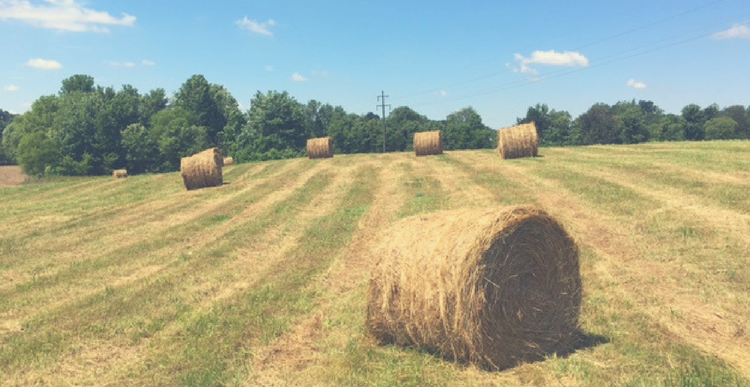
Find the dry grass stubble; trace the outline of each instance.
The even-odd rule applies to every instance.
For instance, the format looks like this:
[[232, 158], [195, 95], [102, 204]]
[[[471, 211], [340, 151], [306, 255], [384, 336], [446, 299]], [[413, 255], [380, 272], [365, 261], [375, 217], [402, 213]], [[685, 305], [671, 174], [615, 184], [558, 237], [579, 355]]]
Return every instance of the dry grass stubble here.
[[[534, 187], [541, 204], [548, 208], [554, 208], [569, 226], [570, 233], [581, 243], [592, 247], [602, 259], [594, 268], [603, 278], [609, 278], [619, 298], [630, 300], [662, 326], [667, 328], [675, 337], [688, 343], [731, 364], [746, 377], [750, 378], [750, 337], [746, 334], [747, 315], [737, 315], [737, 311], [723, 309], [714, 304], [708, 304], [693, 292], [683, 290], [679, 282], [652, 279], [670, 278], [671, 274], [680, 271], [680, 262], [661, 262], [645, 261], [638, 256], [637, 235], [627, 224], [613, 223], [611, 219], [587, 207], [562, 187], [551, 181], [534, 177], [528, 170], [520, 166], [507, 164], [502, 167], [507, 176]], [[675, 310], [682, 311], [688, 318], [672, 318]], [[658, 297], [659, 303], [649, 302]]]
[[307, 386], [330, 385], [330, 366], [336, 355], [328, 352], [331, 347], [343, 348], [351, 336], [359, 333], [350, 329], [351, 327], [339, 326], [334, 329], [324, 327], [324, 321], [337, 313], [338, 308], [350, 308], [353, 303], [361, 304], [364, 309], [363, 294], [371, 270], [377, 258], [370, 254], [374, 234], [396, 219], [396, 215], [400, 206], [406, 199], [398, 187], [403, 170], [393, 166], [402, 159], [397, 154], [380, 155], [369, 162], [378, 167], [381, 184], [370, 209], [360, 222], [346, 253], [337, 257], [328, 270], [310, 286], [323, 290], [313, 313], [289, 332], [264, 348], [259, 348], [254, 366], [256, 372], [244, 385], [249, 386]]

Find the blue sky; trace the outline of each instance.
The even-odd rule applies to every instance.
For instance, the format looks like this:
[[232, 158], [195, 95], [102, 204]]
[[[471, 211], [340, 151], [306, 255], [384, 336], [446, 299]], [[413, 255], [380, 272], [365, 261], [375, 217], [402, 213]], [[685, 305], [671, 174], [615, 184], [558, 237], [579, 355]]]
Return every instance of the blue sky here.
[[575, 118], [597, 102], [612, 104], [624, 100], [652, 100], [668, 113], [678, 113], [688, 103], [750, 106], [750, 0], [524, 1], [317, 1], [279, 0], [275, 1], [29, 0], [0, 0], [0, 108], [22, 114], [39, 96], [57, 93], [63, 79], [75, 74], [92, 75], [98, 85], [119, 87], [129, 83], [143, 93], [161, 87], [171, 96], [192, 74], [203, 74], [209, 82], [224, 85], [247, 110], [256, 91], [287, 91], [302, 104], [312, 99], [344, 107], [350, 113], [378, 112], [376, 96], [385, 91], [390, 107], [408, 106], [431, 119], [445, 119], [450, 113], [471, 106], [482, 116], [484, 123], [493, 128], [509, 127], [533, 105], [546, 102], [552, 109], [569, 111]]

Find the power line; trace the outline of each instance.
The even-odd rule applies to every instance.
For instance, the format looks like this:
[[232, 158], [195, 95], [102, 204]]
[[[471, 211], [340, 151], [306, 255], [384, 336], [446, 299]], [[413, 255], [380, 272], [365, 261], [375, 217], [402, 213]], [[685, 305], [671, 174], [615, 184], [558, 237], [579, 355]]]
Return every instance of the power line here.
[[390, 111], [391, 106], [390, 104], [386, 105], [385, 102], [385, 100], [388, 96], [384, 94], [384, 91], [381, 91], [381, 95], [377, 97], [379, 102], [382, 98], [382, 103], [378, 105], [376, 105], [376, 110], [378, 106], [379, 107], [382, 107], [383, 132], [383, 153], [387, 152], [386, 151], [386, 122], [385, 109], [387, 105]]
[[[610, 60], [602, 61], [590, 66], [571, 70], [557, 70], [542, 74], [538, 78], [545, 80], [556, 78], [584, 71], [639, 56], [696, 40], [712, 35], [715, 32], [711, 31], [674, 42], [674, 38], [683, 37], [692, 33], [686, 33], [659, 40], [637, 47], [629, 49], [613, 54], [604, 56], [598, 59], [615, 58]], [[448, 100], [411, 104], [412, 107], [434, 105], [456, 101], [494, 93], [535, 83], [537, 80], [524, 79], [511, 82], [494, 87], [485, 89], [455, 97], [453, 97]], [[666, 42], [668, 41], [673, 41], [653, 48], [645, 49], [646, 47], [655, 45], [661, 42]], [[697, 30], [703, 30], [716, 24], [723, 24], [727, 21], [723, 21], [720, 23], [713, 23]], [[629, 55], [622, 56], [624, 53], [639, 51]], [[743, 18], [748, 14], [740, 16]], [[735, 17], [731, 20], [738, 20]]]
[[[647, 29], [654, 26], [701, 10], [708, 7], [727, 1], [728, 0], [715, 0], [696, 7], [674, 14], [665, 17], [650, 23], [633, 28], [626, 31], [596, 40], [592, 42], [575, 47], [573, 50], [579, 50], [583, 48], [594, 46], [610, 40], [614, 39], [642, 30]], [[505, 69], [445, 86], [431, 89], [425, 91], [410, 93], [397, 97], [400, 100], [435, 92], [439, 90], [461, 86], [490, 78], [506, 73], [515, 72], [510, 67]], [[520, 80], [499, 86], [500, 90], [504, 90], [534, 82], [527, 80]], [[447, 100], [430, 102], [414, 105], [412, 106], [418, 106], [439, 104], [459, 99], [469, 98], [470, 96], [465, 97], [451, 98]], [[581, 71], [584, 69], [578, 69], [570, 71], [560, 70], [554, 71], [550, 74], [560, 73], [567, 74]], [[637, 50], [638, 48], [623, 51], [614, 55], [615, 56], [627, 52]], [[640, 48], [655, 44], [665, 40], [662, 40], [641, 46]], [[554, 78], [561, 75], [554, 75], [546, 78]], [[483, 91], [479, 91], [480, 95], [484, 94]], [[649, 50], [644, 52], [650, 52], [655, 50]], [[694, 40], [689, 38], [687, 41]], [[668, 45], [661, 48], [672, 46]], [[628, 57], [637, 56], [636, 54]], [[614, 56], [611, 55], [603, 58]], [[612, 63], [610, 61], [605, 63]]]

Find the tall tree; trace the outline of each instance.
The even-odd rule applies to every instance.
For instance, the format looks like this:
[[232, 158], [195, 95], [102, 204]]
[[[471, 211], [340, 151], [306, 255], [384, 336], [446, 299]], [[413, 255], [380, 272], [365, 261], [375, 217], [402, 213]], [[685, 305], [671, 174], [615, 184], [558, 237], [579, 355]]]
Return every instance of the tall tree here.
[[481, 117], [472, 107], [467, 107], [456, 112], [449, 114], [446, 119], [444, 131], [445, 143], [445, 148], [449, 150], [456, 149], [471, 149], [490, 148], [494, 147], [493, 138], [493, 130], [483, 124]]
[[223, 129], [227, 121], [212, 94], [212, 87], [203, 75], [192, 75], [181, 87], [176, 96], [175, 105], [180, 107], [193, 114], [197, 119], [197, 125], [205, 127], [209, 138], [210, 145], [217, 145], [220, 141], [219, 134]]
[[308, 137], [306, 130], [306, 120], [304, 107], [286, 92], [281, 93], [274, 91], [269, 91], [266, 95], [258, 91], [251, 102], [248, 122], [243, 129], [247, 137], [253, 139], [253, 146], [254, 151], [262, 153], [275, 149], [279, 151], [289, 149], [295, 152], [304, 151]]
[[685, 139], [696, 141], [703, 140], [705, 136], [704, 125], [707, 120], [706, 119], [703, 110], [697, 104], [689, 104], [682, 109], [682, 117], [684, 121], [684, 127]]
[[615, 116], [607, 104], [598, 103], [594, 105], [586, 112], [581, 115], [576, 121], [583, 145], [600, 144], [614, 144], [621, 143], [620, 130], [618, 123]]
[[737, 138], [744, 139], [750, 139], [750, 112], [747, 111], [744, 106], [740, 105], [734, 105], [725, 108], [722, 110], [722, 114], [733, 119], [737, 124], [736, 130]]
[[733, 119], [727, 116], [717, 116], [707, 121], [704, 128], [706, 140], [727, 140], [736, 138], [737, 134], [736, 130], [738, 125]]
[[77, 74], [63, 80], [62, 82], [62, 86], [60, 90], [60, 94], [63, 95], [68, 93], [77, 92], [89, 93], [95, 91], [94, 83], [94, 79], [92, 76], [81, 74]]
[[536, 127], [538, 136], [543, 144], [546, 138], [546, 133], [551, 124], [549, 107], [545, 104], [539, 104], [528, 108], [525, 118], [517, 118], [517, 124], [524, 124], [534, 122]]

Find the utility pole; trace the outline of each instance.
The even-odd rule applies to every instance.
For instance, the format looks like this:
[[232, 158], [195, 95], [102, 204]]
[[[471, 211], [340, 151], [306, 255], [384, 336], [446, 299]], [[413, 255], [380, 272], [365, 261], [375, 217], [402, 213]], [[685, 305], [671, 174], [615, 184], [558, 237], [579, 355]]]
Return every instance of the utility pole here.
[[384, 91], [381, 91], [381, 95], [377, 97], [379, 101], [382, 99], [382, 103], [378, 105], [376, 105], [376, 109], [378, 107], [382, 107], [383, 132], [383, 153], [387, 152], [386, 151], [386, 122], [385, 109], [387, 105], [390, 111], [391, 106], [390, 104], [386, 105], [384, 99], [388, 97], [389, 96], [384, 94]]

